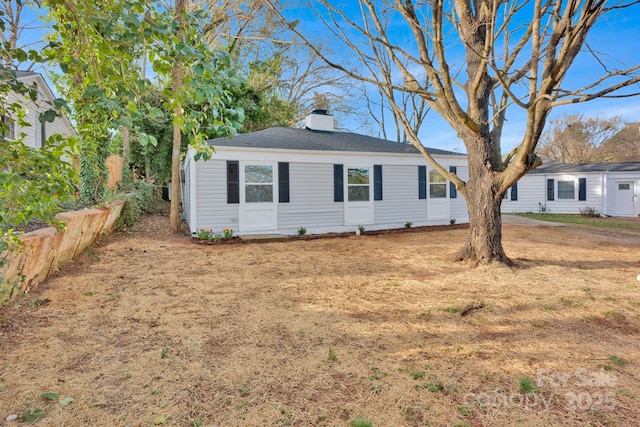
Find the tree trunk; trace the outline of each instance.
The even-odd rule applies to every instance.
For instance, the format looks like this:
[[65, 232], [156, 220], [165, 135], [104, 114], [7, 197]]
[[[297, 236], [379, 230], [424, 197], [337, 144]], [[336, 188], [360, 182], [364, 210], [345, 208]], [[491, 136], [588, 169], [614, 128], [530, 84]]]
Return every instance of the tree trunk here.
[[502, 196], [499, 192], [500, 184], [496, 181], [499, 174], [495, 169], [494, 165], [499, 165], [500, 159], [490, 148], [491, 144], [479, 139], [466, 144], [468, 148], [469, 180], [466, 186], [465, 196], [468, 207], [470, 227], [468, 240], [462, 248], [456, 254], [457, 259], [474, 261], [478, 264], [486, 264], [494, 262], [500, 262], [510, 266], [514, 263], [506, 256], [502, 244], [502, 231], [501, 210]]
[[[180, 163], [181, 141], [181, 125], [183, 112], [180, 100], [180, 93], [183, 83], [183, 74], [181, 60], [178, 56], [173, 66], [172, 81], [172, 89], [175, 105], [174, 109], [173, 128], [172, 162], [171, 175], [171, 195], [170, 218], [170, 228], [173, 233], [179, 233], [180, 229], [180, 215], [179, 211], [180, 201]], [[184, 0], [175, 0], [175, 16], [178, 23], [178, 30], [177, 37], [181, 41], [183, 33], [183, 22], [182, 13], [184, 9]]]

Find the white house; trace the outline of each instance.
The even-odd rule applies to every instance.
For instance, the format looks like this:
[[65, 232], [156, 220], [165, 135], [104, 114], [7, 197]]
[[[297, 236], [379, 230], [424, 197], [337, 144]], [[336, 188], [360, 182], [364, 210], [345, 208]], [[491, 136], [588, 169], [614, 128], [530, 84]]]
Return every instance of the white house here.
[[617, 163], [568, 164], [553, 162], [548, 162], [521, 178], [517, 184], [508, 191], [502, 204], [502, 212], [509, 213], [543, 212], [569, 214], [578, 214], [587, 208], [594, 209], [599, 213], [612, 216], [631, 217], [640, 215], [640, 162]]
[[27, 97], [14, 93], [9, 93], [7, 101], [11, 103], [16, 101], [22, 104], [27, 113], [26, 119], [30, 126], [21, 126], [11, 117], [6, 114], [1, 118], [9, 127], [9, 131], [4, 137], [8, 139], [15, 139], [22, 133], [26, 134], [23, 141], [25, 145], [34, 148], [39, 148], [43, 146], [45, 140], [50, 136], [54, 134], [59, 134], [66, 138], [75, 135], [75, 130], [66, 116], [58, 117], [52, 122], [40, 121], [40, 114], [52, 108], [55, 97], [48, 85], [40, 73], [25, 71], [16, 71], [16, 75], [17, 79], [26, 85], [30, 85], [36, 88], [39, 96], [35, 102]]
[[[422, 156], [414, 147], [358, 134], [333, 131], [333, 117], [317, 109], [306, 120], [307, 129], [275, 128], [209, 141], [216, 151], [209, 161], [194, 160], [195, 151], [190, 149], [183, 164], [182, 197], [184, 212], [192, 234], [205, 227], [220, 232], [225, 228], [232, 228], [236, 234], [296, 234], [301, 226], [310, 234], [352, 231], [362, 225], [368, 230], [401, 228], [410, 222], [414, 226], [448, 224], [452, 218], [458, 223], [468, 223], [467, 203], [445, 179], [428, 165]], [[468, 178], [466, 156], [447, 151], [430, 149], [431, 154], [444, 166], [457, 173], [463, 180]]]

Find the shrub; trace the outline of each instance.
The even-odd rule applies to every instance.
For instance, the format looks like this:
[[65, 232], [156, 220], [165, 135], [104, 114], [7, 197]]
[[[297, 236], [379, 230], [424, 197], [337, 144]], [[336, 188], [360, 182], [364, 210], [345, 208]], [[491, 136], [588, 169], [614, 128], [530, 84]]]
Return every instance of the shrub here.
[[302, 236], [306, 235], [307, 231], [308, 230], [304, 227], [299, 227], [298, 231], [298, 235]]
[[581, 216], [590, 217], [598, 217], [601, 215], [600, 214], [595, 208], [586, 206], [588, 207], [582, 208], [580, 210], [580, 214]]
[[153, 184], [147, 183], [143, 181], [137, 181], [116, 197], [124, 199], [124, 204], [119, 218], [116, 223], [116, 229], [123, 230], [131, 228], [135, 223], [139, 221], [143, 213], [151, 211], [153, 206]]

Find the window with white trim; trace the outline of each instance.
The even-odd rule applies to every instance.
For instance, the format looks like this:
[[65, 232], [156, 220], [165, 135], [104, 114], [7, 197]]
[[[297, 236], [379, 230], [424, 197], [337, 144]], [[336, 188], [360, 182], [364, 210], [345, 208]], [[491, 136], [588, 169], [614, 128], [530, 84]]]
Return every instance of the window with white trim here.
[[445, 178], [435, 170], [431, 170], [429, 173], [429, 194], [430, 198], [446, 198], [446, 192], [447, 186]]
[[557, 200], [575, 200], [575, 181], [564, 181], [558, 180], [557, 185]]
[[348, 168], [347, 172], [348, 194], [348, 201], [370, 201], [370, 172], [368, 168]]
[[11, 140], [11, 141], [15, 140], [16, 135], [15, 122], [9, 117], [3, 114], [2, 119], [3, 126], [0, 132], [0, 137], [5, 140]]
[[257, 165], [245, 165], [244, 171], [245, 185], [245, 201], [248, 203], [260, 203], [273, 202], [273, 165]]

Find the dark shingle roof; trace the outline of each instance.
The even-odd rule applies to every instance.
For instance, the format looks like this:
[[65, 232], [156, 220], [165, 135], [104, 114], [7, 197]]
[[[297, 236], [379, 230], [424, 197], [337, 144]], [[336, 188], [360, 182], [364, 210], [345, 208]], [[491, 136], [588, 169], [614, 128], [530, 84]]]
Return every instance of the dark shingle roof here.
[[[231, 138], [220, 138], [208, 141], [209, 145], [215, 146], [264, 148], [269, 149], [305, 150], [353, 152], [412, 154], [419, 154], [418, 150], [411, 145], [399, 143], [359, 134], [343, 132], [314, 131], [306, 129], [276, 127], [245, 134], [239, 134]], [[438, 149], [428, 148], [429, 153], [436, 155], [461, 155], [458, 153]]]
[[587, 173], [610, 172], [640, 172], [640, 162], [610, 163], [598, 163], [570, 164], [550, 161], [544, 163], [542, 166], [530, 172], [531, 174], [558, 173]]

